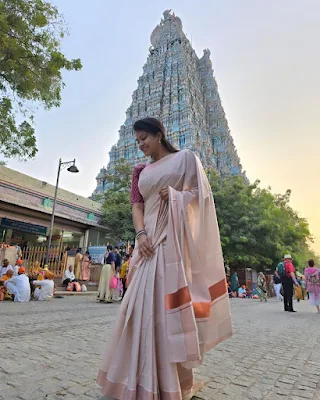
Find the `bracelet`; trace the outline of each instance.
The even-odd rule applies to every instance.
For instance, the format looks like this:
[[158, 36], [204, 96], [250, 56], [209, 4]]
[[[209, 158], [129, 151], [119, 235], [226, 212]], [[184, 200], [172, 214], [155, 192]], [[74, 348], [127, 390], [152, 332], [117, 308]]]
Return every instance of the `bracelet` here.
[[141, 230], [137, 232], [136, 236], [136, 240], [142, 235], [147, 235], [146, 231], [145, 230]]

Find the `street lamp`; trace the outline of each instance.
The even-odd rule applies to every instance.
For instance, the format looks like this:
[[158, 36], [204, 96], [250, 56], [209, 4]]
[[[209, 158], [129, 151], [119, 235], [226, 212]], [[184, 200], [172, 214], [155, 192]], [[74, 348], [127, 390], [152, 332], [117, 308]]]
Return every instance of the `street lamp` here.
[[72, 173], [78, 173], [79, 171], [75, 164], [75, 159], [72, 161], [62, 162], [61, 158], [60, 157], [59, 162], [58, 171], [54, 197], [52, 211], [50, 227], [49, 239], [48, 244], [45, 261], [45, 264], [48, 264], [50, 250], [52, 238], [53, 229], [54, 223], [55, 211], [57, 196], [59, 181], [60, 175], [60, 171], [67, 167], [68, 167], [67, 170]]

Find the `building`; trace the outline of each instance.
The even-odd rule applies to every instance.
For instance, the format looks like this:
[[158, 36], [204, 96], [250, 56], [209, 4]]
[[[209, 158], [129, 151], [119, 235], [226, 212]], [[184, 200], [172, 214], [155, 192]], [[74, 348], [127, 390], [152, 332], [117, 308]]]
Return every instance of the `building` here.
[[209, 50], [204, 50], [203, 55], [200, 59], [183, 31], [181, 21], [170, 9], [163, 13], [163, 19], [151, 34], [151, 45], [146, 63], [143, 68], [143, 73], [138, 80], [138, 87], [132, 95], [132, 102], [126, 113], [126, 119], [119, 131], [119, 140], [112, 148], [109, 154], [110, 160], [107, 168], [102, 168], [97, 177], [97, 186], [94, 195], [102, 192], [108, 188], [105, 176], [107, 170], [112, 172], [116, 163], [123, 158], [131, 165], [144, 161], [144, 155], [138, 150], [133, 129], [133, 124], [137, 119], [149, 116], [160, 118], [164, 124], [170, 141], [178, 148], [182, 149], [187, 148], [195, 152], [201, 159], [205, 167], [211, 167], [215, 169], [221, 174], [230, 174], [239, 175], [243, 173], [239, 158], [236, 151], [221, 102], [216, 81], [214, 77]]
[[[47, 246], [55, 187], [49, 184], [0, 165], [0, 244], [17, 245], [24, 248], [43, 247]], [[106, 243], [106, 227], [101, 224], [102, 215], [101, 204], [62, 189], [58, 189], [52, 245], [55, 247], [86, 248], [90, 246], [102, 245]]]

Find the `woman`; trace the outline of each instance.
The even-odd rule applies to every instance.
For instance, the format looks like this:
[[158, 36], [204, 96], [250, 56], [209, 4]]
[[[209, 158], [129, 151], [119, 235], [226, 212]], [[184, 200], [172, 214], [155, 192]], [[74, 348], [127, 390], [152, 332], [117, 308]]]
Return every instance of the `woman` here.
[[105, 263], [102, 268], [99, 283], [97, 299], [99, 301], [108, 303], [112, 303], [112, 297], [113, 291], [110, 286], [111, 279], [115, 274], [115, 255], [113, 252], [113, 246], [107, 246], [107, 251], [105, 259]]
[[280, 293], [281, 287], [282, 286], [281, 279], [279, 275], [277, 270], [275, 270], [273, 278], [275, 294], [276, 294], [277, 301], [281, 301], [282, 299], [282, 297]]
[[203, 387], [202, 383], [196, 384], [193, 380], [192, 368], [203, 364], [205, 352], [232, 335], [231, 322], [223, 259], [215, 210], [211, 189], [200, 161], [190, 150], [177, 151], [166, 138], [163, 124], [155, 118], [147, 118], [135, 122], [134, 128], [139, 148], [152, 162], [134, 169], [131, 194], [133, 219], [136, 232], [136, 246], [130, 265], [127, 294], [123, 299], [118, 320], [98, 377], [104, 395], [120, 400], [136, 399], [187, 400]]
[[78, 280], [80, 280], [81, 274], [81, 263], [83, 259], [83, 255], [81, 254], [81, 250], [79, 249], [75, 257], [75, 266], [74, 270], [75, 278]]
[[309, 301], [312, 306], [316, 306], [317, 310], [317, 311], [320, 315], [320, 271], [319, 269], [315, 267], [314, 261], [311, 258], [308, 262], [308, 267], [306, 268], [304, 273], [306, 285], [306, 290], [308, 291], [309, 295]]
[[89, 281], [90, 279], [90, 271], [91, 259], [89, 251], [86, 251], [81, 264], [81, 280], [84, 281]]
[[237, 272], [234, 272], [231, 278], [231, 288], [233, 293], [237, 293], [236, 294], [237, 297], [238, 290], [240, 286], [238, 277]]
[[258, 282], [257, 289], [259, 298], [262, 303], [263, 299], [266, 303], [267, 301], [267, 284], [265, 275], [261, 272], [260, 271], [258, 278]]

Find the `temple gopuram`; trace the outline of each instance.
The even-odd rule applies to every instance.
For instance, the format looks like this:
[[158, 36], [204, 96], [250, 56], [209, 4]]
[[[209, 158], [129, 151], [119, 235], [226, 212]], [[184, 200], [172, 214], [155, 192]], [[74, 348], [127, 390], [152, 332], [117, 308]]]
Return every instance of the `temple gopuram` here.
[[146, 160], [143, 154], [138, 148], [133, 129], [133, 125], [136, 120], [147, 116], [161, 119], [166, 129], [168, 138], [174, 146], [180, 149], [190, 149], [198, 155], [205, 167], [212, 167], [221, 174], [243, 175], [242, 167], [231, 135], [218, 91], [217, 83], [215, 79], [208, 49], [203, 51], [203, 56], [199, 58], [183, 31], [181, 19], [170, 10], [166, 10], [160, 23], [151, 34], [151, 44], [147, 61], [143, 67], [143, 73], [138, 80], [138, 86], [132, 96], [132, 102], [126, 112], [126, 119], [119, 131], [119, 140], [111, 149], [109, 154], [110, 158], [108, 166], [101, 169], [97, 177], [97, 186], [94, 192], [93, 196], [108, 189], [108, 183], [105, 178], [106, 171], [112, 172], [117, 162], [123, 159], [133, 166]]

